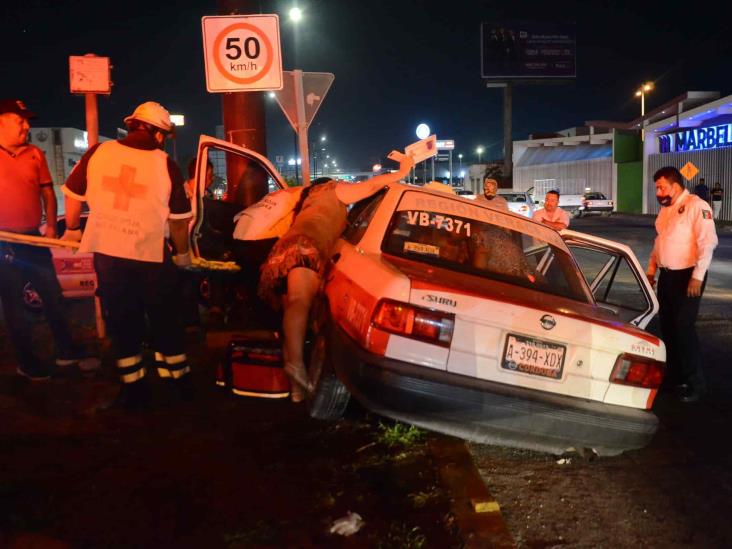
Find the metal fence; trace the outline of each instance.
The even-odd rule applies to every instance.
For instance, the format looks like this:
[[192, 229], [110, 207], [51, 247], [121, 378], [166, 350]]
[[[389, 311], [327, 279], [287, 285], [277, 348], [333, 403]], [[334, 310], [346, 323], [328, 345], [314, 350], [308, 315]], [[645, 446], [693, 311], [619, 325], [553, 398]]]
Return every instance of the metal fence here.
[[647, 178], [645, 189], [648, 208], [648, 213], [657, 213], [660, 208], [656, 200], [653, 174], [662, 167], [673, 166], [680, 169], [688, 162], [692, 162], [700, 171], [691, 181], [687, 182], [687, 187], [692, 193], [700, 178], [705, 178], [706, 185], [711, 189], [716, 182], [720, 183], [724, 191], [724, 197], [720, 214], [720, 219], [727, 220], [732, 220], [732, 147], [713, 150], [672, 153], [649, 155]]
[[556, 189], [562, 194], [583, 194], [588, 187], [593, 191], [600, 192], [613, 200], [613, 165], [611, 157], [598, 159], [520, 167], [514, 169], [513, 180], [513, 188], [517, 190], [527, 190], [532, 187], [536, 188], [533, 195], [537, 198], [543, 197], [547, 190]]

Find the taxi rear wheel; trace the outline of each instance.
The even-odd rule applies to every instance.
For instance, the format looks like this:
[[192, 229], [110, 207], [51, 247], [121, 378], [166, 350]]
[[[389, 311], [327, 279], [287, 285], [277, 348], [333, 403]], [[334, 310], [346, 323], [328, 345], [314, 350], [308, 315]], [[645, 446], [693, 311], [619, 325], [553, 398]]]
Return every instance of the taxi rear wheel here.
[[314, 387], [314, 391], [309, 403], [311, 417], [326, 420], [336, 420], [342, 418], [350, 399], [350, 394], [345, 386], [338, 380], [333, 367], [331, 354], [327, 338], [327, 326], [323, 327], [313, 341], [308, 371], [311, 383]]

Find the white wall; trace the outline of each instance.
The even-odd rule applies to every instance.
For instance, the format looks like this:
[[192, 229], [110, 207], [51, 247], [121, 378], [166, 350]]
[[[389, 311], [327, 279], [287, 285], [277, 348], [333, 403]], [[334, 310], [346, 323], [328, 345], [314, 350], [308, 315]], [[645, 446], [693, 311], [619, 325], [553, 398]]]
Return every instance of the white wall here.
[[552, 188], [558, 189], [561, 194], [581, 194], [585, 192], [585, 188], [589, 187], [593, 191], [600, 191], [609, 198], [614, 199], [614, 178], [612, 158], [600, 158], [598, 159], [530, 166], [514, 168], [513, 179], [513, 187], [517, 190], [526, 190], [535, 186], [535, 197], [541, 197], [542, 193]]

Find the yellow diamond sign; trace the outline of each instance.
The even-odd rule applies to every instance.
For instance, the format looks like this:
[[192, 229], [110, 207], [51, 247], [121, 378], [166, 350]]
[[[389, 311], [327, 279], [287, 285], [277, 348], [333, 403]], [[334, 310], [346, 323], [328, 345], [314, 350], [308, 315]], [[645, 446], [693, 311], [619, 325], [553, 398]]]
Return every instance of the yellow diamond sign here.
[[699, 169], [691, 162], [687, 162], [680, 171], [686, 180], [689, 181], [695, 177], [699, 173]]

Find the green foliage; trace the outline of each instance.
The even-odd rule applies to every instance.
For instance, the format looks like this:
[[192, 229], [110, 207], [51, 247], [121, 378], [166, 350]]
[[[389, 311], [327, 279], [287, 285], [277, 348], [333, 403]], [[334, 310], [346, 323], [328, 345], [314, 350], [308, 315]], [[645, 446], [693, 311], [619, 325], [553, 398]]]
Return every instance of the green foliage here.
[[379, 422], [379, 428], [380, 432], [379, 437], [379, 441], [389, 447], [393, 447], [398, 445], [406, 448], [418, 443], [424, 439], [424, 431], [414, 426], [396, 422], [392, 426]]
[[433, 501], [437, 500], [439, 496], [439, 492], [437, 489], [433, 489], [429, 491], [423, 491], [415, 493], [411, 493], [407, 496], [410, 500], [412, 504], [415, 508], [422, 508], [424, 507]]
[[503, 167], [499, 165], [492, 164], [488, 165], [484, 173], [483, 179], [490, 178], [495, 179], [499, 182], [503, 177]]

